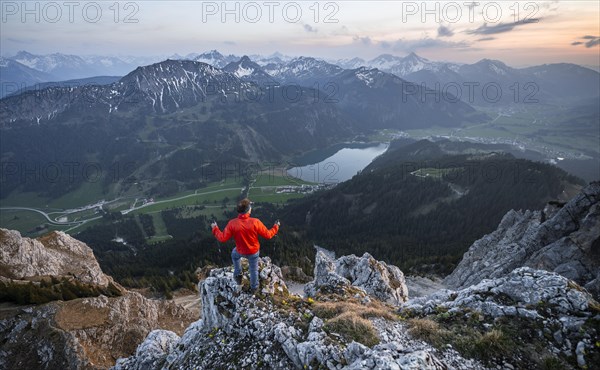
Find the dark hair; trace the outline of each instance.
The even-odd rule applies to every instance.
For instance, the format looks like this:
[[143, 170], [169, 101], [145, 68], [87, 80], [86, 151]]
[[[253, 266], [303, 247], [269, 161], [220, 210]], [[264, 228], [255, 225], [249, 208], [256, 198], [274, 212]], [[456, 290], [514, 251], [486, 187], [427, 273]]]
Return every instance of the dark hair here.
[[248, 198], [245, 198], [238, 202], [237, 208], [237, 212], [241, 214], [248, 213], [248, 212], [251, 208], [252, 203], [253, 204]]

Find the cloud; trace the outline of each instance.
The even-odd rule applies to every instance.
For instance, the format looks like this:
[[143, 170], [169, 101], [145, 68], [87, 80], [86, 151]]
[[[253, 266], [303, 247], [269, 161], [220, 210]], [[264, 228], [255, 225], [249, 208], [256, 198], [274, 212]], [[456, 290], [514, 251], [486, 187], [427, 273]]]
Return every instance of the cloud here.
[[397, 51], [412, 51], [421, 49], [440, 48], [451, 48], [455, 49], [460, 48], [469, 48], [470, 44], [464, 41], [456, 42], [446, 41], [437, 39], [427, 38], [415, 40], [409, 40], [401, 39], [397, 40], [391, 44], [392, 48]]
[[304, 24], [303, 27], [305, 31], [310, 33], [314, 33], [318, 32], [318, 30], [310, 25], [308, 24]]
[[516, 27], [519, 26], [532, 23], [538, 23], [542, 18], [532, 18], [528, 20], [510, 23], [500, 23], [496, 25], [488, 26], [486, 22], [481, 26], [474, 30], [470, 30], [464, 31], [468, 34], [477, 35], [487, 35], [503, 33], [511, 31]]
[[354, 35], [353, 39], [355, 42], [359, 42], [365, 45], [370, 45], [373, 43], [370, 37], [368, 36], [357, 36], [359, 35], [355, 36]]
[[471, 44], [465, 41], [453, 42], [427, 37], [420, 39], [403, 39], [405, 38], [390, 41], [388, 40], [377, 41], [372, 39], [368, 36], [362, 36], [356, 35], [352, 37], [355, 44], [361, 44], [370, 47], [372, 46], [377, 48], [395, 51], [410, 52], [422, 49], [443, 48], [461, 49], [471, 48]]
[[598, 38], [594, 40], [591, 40], [585, 43], [586, 48], [591, 48], [597, 45], [600, 45], [600, 38]]
[[441, 25], [440, 25], [437, 32], [438, 32], [438, 37], [450, 37], [454, 35], [454, 31], [453, 31], [448, 27]]
[[595, 46], [600, 45], [600, 37], [598, 36], [586, 35], [581, 37], [578, 39], [584, 40], [588, 40], [585, 42], [579, 41], [575, 41], [570, 44], [574, 46], [582, 45], [582, 44], [587, 48], [591, 48]]
[[485, 38], [481, 38], [476, 41], [482, 42], [480, 41], [489, 41], [494, 40], [497, 38], [495, 37], [483, 37]]
[[223, 41], [224, 44], [229, 45], [236, 45], [236, 42], [232, 41]]

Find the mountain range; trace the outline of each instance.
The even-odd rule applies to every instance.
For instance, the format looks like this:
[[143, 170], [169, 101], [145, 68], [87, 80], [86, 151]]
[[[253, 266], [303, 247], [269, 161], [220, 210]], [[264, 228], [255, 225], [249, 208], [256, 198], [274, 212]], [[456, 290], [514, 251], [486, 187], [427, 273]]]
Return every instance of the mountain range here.
[[[280, 81], [293, 81], [294, 77], [302, 76], [300, 68], [308, 68], [307, 73], [329, 75], [343, 69], [353, 70], [361, 67], [374, 68], [392, 74], [431, 90], [439, 90], [442, 99], [453, 100], [455, 96], [468, 103], [482, 106], [518, 104], [575, 102], [600, 96], [600, 74], [588, 68], [568, 63], [549, 64], [524, 68], [513, 68], [498, 60], [484, 59], [472, 64], [432, 61], [413, 53], [403, 57], [385, 54], [368, 61], [358, 58], [325, 61], [307, 57], [289, 57], [278, 53], [268, 56], [253, 55], [249, 58], [263, 69], [254, 68], [258, 73], [267, 75]], [[51, 82], [103, 75], [124, 75], [141, 65], [155, 63], [168, 57], [122, 57], [82, 56], [59, 54], [35, 55], [22, 50], [14, 56], [4, 59], [13, 61], [10, 70], [6, 62], [0, 64], [3, 83], [17, 84], [20, 88], [9, 91], [4, 88], [0, 97], [38, 82]], [[240, 63], [241, 58], [234, 55], [223, 55], [216, 50], [200, 53], [192, 53], [185, 56], [173, 55], [167, 59], [200, 61], [221, 69], [233, 62]], [[32, 70], [44, 73], [31, 78]], [[307, 64], [306, 58], [314, 60], [312, 65]]]
[[[278, 160], [368, 133], [376, 129], [440, 126], [455, 126], [467, 122], [477, 122], [487, 117], [464, 103], [422, 101], [405, 89], [421, 94], [422, 88], [393, 75], [374, 69], [345, 70], [314, 58], [296, 58], [266, 85], [270, 78], [247, 57], [231, 63], [221, 69], [201, 62], [186, 60], [169, 60], [136, 69], [116, 82], [107, 85], [57, 86], [29, 91], [0, 100], [0, 123], [3, 159], [7, 161], [25, 161], [31, 165], [47, 163], [50, 158], [60, 162], [75, 160], [84, 161], [91, 156], [102, 159], [102, 166], [106, 168], [126, 158], [137, 163], [139, 168], [149, 172], [135, 174], [141, 178], [154, 177], [172, 168], [161, 160], [166, 154], [185, 153], [187, 160], [179, 161], [180, 172], [192, 177], [199, 158], [212, 161], [253, 161]], [[3, 195], [12, 190], [18, 184], [4, 178]], [[48, 137], [64, 144], [64, 149], [57, 150]], [[55, 185], [57, 190], [72, 188], [59, 181]], [[38, 184], [40, 189], [49, 184]]]

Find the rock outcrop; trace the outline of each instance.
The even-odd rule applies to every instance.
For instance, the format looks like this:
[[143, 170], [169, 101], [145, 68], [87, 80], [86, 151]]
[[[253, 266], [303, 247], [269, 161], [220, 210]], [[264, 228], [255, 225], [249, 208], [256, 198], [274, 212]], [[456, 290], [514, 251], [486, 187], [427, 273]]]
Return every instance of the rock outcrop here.
[[331, 293], [351, 286], [362, 290], [367, 294], [381, 301], [395, 305], [405, 302], [408, 296], [408, 290], [406, 286], [404, 275], [398, 267], [374, 259], [370, 254], [366, 253], [360, 258], [354, 255], [344, 256], [334, 261], [322, 251], [318, 251], [315, 258], [315, 280], [305, 286], [305, 293], [310, 297], [314, 297], [322, 292]]
[[51, 276], [56, 278], [65, 277], [73, 278], [81, 283], [102, 287], [107, 287], [110, 283], [114, 284], [112, 277], [105, 275], [102, 271], [91, 249], [84, 243], [60, 231], [54, 231], [37, 239], [23, 238], [18, 231], [4, 229], [0, 229], [0, 276], [13, 280], [35, 280], [40, 277]]
[[[152, 332], [133, 356], [118, 360], [115, 370], [136, 369], [237, 369], [241, 368], [296, 369], [446, 369], [450, 367], [458, 369], [477, 369], [483, 367], [475, 361], [466, 360], [452, 350], [439, 351], [421, 341], [416, 341], [408, 335], [404, 325], [395, 318], [395, 307], [380, 302], [377, 297], [399, 299], [397, 287], [392, 287], [389, 282], [394, 277], [399, 285], [403, 280], [401, 273], [396, 267], [386, 265], [366, 255], [361, 258], [353, 256], [338, 259], [340, 270], [355, 282], [361, 283], [364, 287], [352, 286], [350, 280], [335, 274], [335, 263], [327, 256], [319, 254], [315, 272], [318, 294], [313, 298], [304, 299], [288, 294], [280, 269], [273, 265], [268, 258], [262, 258], [259, 266], [261, 279], [261, 293], [256, 296], [248, 294], [245, 286], [238, 286], [233, 279], [231, 268], [213, 269], [206, 280], [199, 284], [202, 300], [202, 319], [191, 325], [179, 340], [173, 333], [162, 331]], [[373, 331], [373, 342], [367, 344], [360, 327], [354, 334], [335, 324], [360, 323], [362, 314], [366, 316], [364, 329]], [[386, 277], [388, 289], [369, 289], [369, 285]], [[346, 308], [350, 311], [340, 315], [338, 311]]]
[[542, 211], [511, 211], [506, 214], [499, 225], [497, 230], [476, 241], [465, 254], [456, 269], [444, 281], [445, 286], [456, 289], [464, 288], [478, 283], [485, 279], [502, 277], [519, 267], [525, 266], [555, 272], [575, 281], [586, 288], [598, 298], [600, 294], [600, 182], [594, 182], [587, 186], [576, 196], [563, 206], [556, 203], [550, 204]]
[[[69, 300], [51, 298], [49, 303], [27, 306], [5, 306], [0, 312], [0, 369], [106, 369], [113, 365], [117, 358], [131, 355], [151, 330], [161, 328], [180, 333], [195, 319], [187, 310], [170, 302], [148, 299], [137, 293], [127, 291], [102, 272], [90, 248], [85, 244], [61, 232], [54, 232], [37, 239], [24, 238], [16, 231], [0, 229], [0, 282], [3, 288], [26, 288], [20, 291], [31, 295], [37, 285], [38, 293], [43, 292], [61, 295], [60, 288], [70, 287], [77, 290], [70, 292]], [[77, 298], [78, 289], [86, 289], [90, 287], [107, 288], [93, 290], [97, 296], [85, 298]], [[51, 286], [51, 281], [60, 281], [64, 282]], [[114, 296], [108, 297], [101, 292], [110, 292]], [[64, 281], [77, 283], [68, 286]]]
[[108, 298], [104, 296], [63, 301], [57, 301], [38, 306], [15, 309], [12, 314], [3, 316], [0, 326], [0, 338], [4, 338], [0, 348], [0, 369], [106, 369], [113, 365], [118, 358], [131, 355], [152, 329], [161, 328], [180, 333], [194, 320], [186, 310], [170, 302], [148, 299], [135, 292], [129, 292], [121, 297]]
[[[446, 322], [462, 322], [466, 318], [470, 318], [481, 325], [488, 331], [494, 327], [498, 329], [503, 318], [514, 327], [508, 330], [515, 338], [510, 339], [512, 343], [518, 343], [523, 340], [534, 344], [533, 360], [541, 360], [544, 354], [565, 369], [585, 366], [598, 361], [600, 356], [597, 339], [600, 332], [600, 306], [589, 293], [572, 281], [558, 274], [523, 266], [500, 278], [484, 280], [477, 284], [458, 291], [442, 290], [430, 296], [411, 299], [401, 309], [403, 314], [420, 317], [427, 316]], [[527, 363], [521, 358], [521, 367], [539, 367], [537, 363]], [[577, 362], [573, 363], [568, 360], [577, 358]], [[516, 359], [522, 354], [515, 353]], [[518, 338], [522, 335], [529, 339]], [[518, 350], [524, 350], [525, 344]]]
[[557, 314], [562, 315], [564, 324], [569, 327], [577, 328], [588, 318], [593, 314], [591, 307], [597, 304], [591, 295], [572, 281], [558, 274], [526, 267], [521, 267], [501, 278], [484, 280], [480, 283], [458, 291], [442, 290], [426, 297], [420, 297], [410, 300], [403, 306], [402, 310], [415, 309], [426, 314], [434, 313], [436, 309], [441, 307], [448, 312], [466, 308], [479, 311], [494, 318], [502, 316], [522, 316], [530, 318], [541, 318], [536, 309], [536, 305], [550, 305]]

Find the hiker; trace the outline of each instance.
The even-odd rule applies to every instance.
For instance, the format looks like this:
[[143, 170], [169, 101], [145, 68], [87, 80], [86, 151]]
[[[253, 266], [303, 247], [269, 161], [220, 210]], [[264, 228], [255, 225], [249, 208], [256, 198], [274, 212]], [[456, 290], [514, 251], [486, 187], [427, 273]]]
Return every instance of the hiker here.
[[233, 236], [236, 246], [231, 253], [234, 269], [234, 278], [239, 286], [242, 281], [242, 275], [240, 259], [243, 257], [248, 259], [250, 275], [250, 292], [254, 294], [258, 292], [259, 285], [258, 276], [258, 264], [260, 245], [258, 239], [258, 234], [266, 239], [270, 239], [277, 234], [280, 224], [278, 220], [269, 231], [259, 219], [250, 217], [253, 202], [246, 198], [240, 201], [237, 206], [238, 217], [229, 221], [225, 228], [222, 232], [215, 221], [211, 224], [212, 232], [218, 241], [225, 242]]

